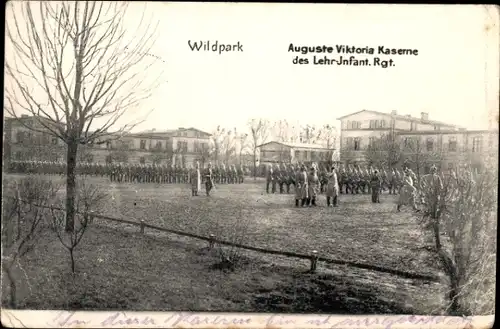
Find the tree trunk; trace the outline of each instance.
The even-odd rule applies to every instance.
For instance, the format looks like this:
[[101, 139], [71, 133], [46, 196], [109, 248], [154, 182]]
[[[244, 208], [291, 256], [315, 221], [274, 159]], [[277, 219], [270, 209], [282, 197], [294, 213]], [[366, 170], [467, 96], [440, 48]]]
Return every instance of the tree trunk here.
[[67, 161], [66, 194], [66, 222], [65, 228], [66, 232], [72, 232], [74, 229], [75, 206], [76, 188], [76, 179], [75, 174], [76, 164], [76, 160], [78, 148], [78, 143], [75, 141], [71, 141], [67, 146]]
[[254, 169], [253, 172], [254, 180], [256, 180], [257, 170], [257, 166], [256, 168], [257, 162], [256, 155], [256, 151], [254, 148], [253, 155], [253, 159], [254, 167], [253, 165]]
[[17, 287], [15, 281], [14, 275], [11, 272], [12, 264], [8, 265], [10, 266], [2, 266], [8, 278], [10, 287], [10, 305], [14, 310], [17, 306], [16, 296], [17, 294]]
[[437, 251], [439, 252], [441, 249], [440, 233], [439, 224], [439, 220], [435, 218], [434, 219], [432, 215], [431, 220], [433, 221], [432, 223], [435, 241], [435, 246]]
[[71, 268], [73, 275], [75, 272], [75, 265], [74, 254], [74, 250], [72, 249], [69, 250], [70, 254], [71, 264]]
[[455, 316], [462, 316], [461, 308], [460, 306], [458, 293], [459, 291], [458, 282], [456, 278], [452, 277], [451, 277], [449, 298], [450, 298], [451, 303], [450, 308], [450, 315]]

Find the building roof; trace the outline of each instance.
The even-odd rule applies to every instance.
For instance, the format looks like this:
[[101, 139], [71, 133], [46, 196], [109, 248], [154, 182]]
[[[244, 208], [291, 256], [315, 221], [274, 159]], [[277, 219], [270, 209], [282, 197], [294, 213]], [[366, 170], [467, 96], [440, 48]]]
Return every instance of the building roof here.
[[181, 131], [193, 130], [199, 132], [208, 136], [212, 136], [212, 134], [206, 132], [199, 129], [192, 127], [188, 127], [190, 128], [181, 128], [175, 129], [161, 130], [151, 129], [131, 134], [140, 134], [144, 135], [153, 133], [156, 134], [174, 134]]
[[261, 147], [273, 143], [296, 149], [317, 149], [330, 150], [334, 150], [334, 148], [328, 148], [324, 146], [319, 144], [305, 143], [295, 143], [283, 142], [275, 141], [271, 141], [266, 143], [256, 146]]
[[459, 126], [455, 125], [446, 123], [438, 121], [432, 120], [424, 120], [420, 118], [416, 118], [414, 117], [388, 113], [370, 110], [362, 110], [349, 114], [345, 115], [341, 117], [337, 118], [337, 120], [342, 120], [349, 117], [363, 112], [367, 112], [385, 116], [402, 120], [413, 122], [417, 122], [423, 124], [431, 124], [449, 127], [456, 128]]

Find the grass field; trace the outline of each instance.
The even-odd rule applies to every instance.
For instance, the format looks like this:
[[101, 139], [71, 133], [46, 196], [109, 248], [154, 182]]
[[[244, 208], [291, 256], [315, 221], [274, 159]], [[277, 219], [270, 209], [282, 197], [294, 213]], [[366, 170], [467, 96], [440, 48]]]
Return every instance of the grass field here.
[[[206, 243], [169, 234], [149, 232], [140, 236], [137, 227], [97, 220], [76, 251], [77, 275], [71, 275], [66, 254], [53, 234], [46, 232], [38, 247], [24, 262], [18, 277], [27, 282], [21, 292], [22, 308], [68, 308], [162, 310], [361, 313], [408, 313], [419, 314], [440, 313], [444, 289], [441, 284], [401, 278], [393, 275], [348, 267], [319, 263], [317, 274], [306, 274], [309, 262], [249, 252], [244, 253], [245, 263], [235, 271], [226, 273], [212, 268], [219, 261], [215, 253], [205, 251]], [[191, 197], [189, 185], [117, 184], [95, 180], [109, 191], [110, 198], [105, 210], [105, 215], [132, 220], [144, 219], [146, 223], [207, 236], [211, 233], [220, 238], [253, 246], [304, 253], [317, 249], [322, 256], [365, 263], [424, 274], [437, 274], [436, 262], [423, 247], [423, 240], [414, 218], [410, 212], [395, 213], [395, 198], [384, 194], [380, 204], [371, 204], [369, 195], [341, 196], [339, 208], [326, 208], [323, 195], [317, 208], [294, 208], [293, 195], [266, 195], [262, 181], [256, 184], [251, 181], [240, 185], [218, 185], [210, 197], [203, 196]]]

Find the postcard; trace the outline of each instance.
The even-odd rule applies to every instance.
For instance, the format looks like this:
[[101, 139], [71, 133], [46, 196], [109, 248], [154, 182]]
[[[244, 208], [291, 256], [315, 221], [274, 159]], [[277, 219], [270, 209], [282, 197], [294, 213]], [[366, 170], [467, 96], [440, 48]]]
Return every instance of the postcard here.
[[176, 2], [11, 1], [6, 5], [2, 225], [2, 325], [14, 328], [381, 328], [492, 328], [495, 312], [498, 176], [499, 72], [499, 7], [483, 5], [423, 5]]

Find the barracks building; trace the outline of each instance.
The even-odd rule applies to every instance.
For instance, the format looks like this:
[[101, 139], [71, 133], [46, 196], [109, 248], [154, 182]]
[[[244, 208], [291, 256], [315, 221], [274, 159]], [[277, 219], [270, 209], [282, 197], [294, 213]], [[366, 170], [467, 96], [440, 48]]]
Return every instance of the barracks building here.
[[[108, 163], [115, 162], [140, 163], [166, 163], [190, 165], [196, 160], [203, 162], [208, 161], [210, 134], [195, 128], [182, 128], [162, 131], [152, 130], [127, 134], [118, 139], [90, 146], [79, 145], [79, 162], [91, 162]], [[4, 161], [15, 160], [49, 161], [54, 162], [63, 161], [66, 157], [65, 144], [59, 139], [42, 131], [46, 130], [39, 122], [42, 118], [37, 118], [30, 116], [24, 115], [19, 118], [4, 118], [4, 125], [3, 148]], [[39, 131], [34, 131], [27, 127], [32, 127]]]
[[421, 157], [423, 163], [420, 169], [426, 173], [433, 164], [444, 170], [450, 170], [459, 164], [466, 163], [479, 170], [486, 159], [496, 161], [498, 153], [498, 128], [487, 130], [468, 130], [449, 124], [429, 119], [428, 113], [422, 112], [420, 118], [416, 118], [409, 115], [400, 115], [395, 111], [388, 113], [366, 110], [362, 110], [339, 118], [341, 125], [341, 144], [340, 148], [341, 162], [350, 163], [367, 164], [366, 154], [369, 149], [377, 140], [384, 136], [394, 140], [401, 149], [402, 160]]

